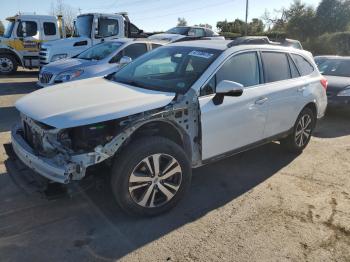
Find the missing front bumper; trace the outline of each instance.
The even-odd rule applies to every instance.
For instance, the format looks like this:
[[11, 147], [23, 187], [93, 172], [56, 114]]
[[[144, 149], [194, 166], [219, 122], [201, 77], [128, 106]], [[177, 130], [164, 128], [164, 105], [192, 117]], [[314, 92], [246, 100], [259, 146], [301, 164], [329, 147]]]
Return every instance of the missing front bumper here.
[[48, 179], [52, 181], [57, 182], [63, 184], [68, 184], [75, 171], [76, 166], [73, 164], [68, 164], [59, 166], [49, 159], [44, 158], [36, 155], [33, 150], [27, 143], [20, 134], [19, 131], [20, 130], [19, 126], [15, 126], [12, 130], [11, 135], [12, 147], [13, 151], [18, 158], [24, 165], [28, 167], [35, 172]]

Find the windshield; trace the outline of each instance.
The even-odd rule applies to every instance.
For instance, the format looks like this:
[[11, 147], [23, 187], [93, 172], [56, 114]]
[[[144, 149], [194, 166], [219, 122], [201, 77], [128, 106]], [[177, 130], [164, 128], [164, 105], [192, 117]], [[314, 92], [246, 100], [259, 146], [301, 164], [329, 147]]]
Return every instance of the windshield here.
[[78, 17], [76, 22], [75, 24], [74, 37], [81, 37], [79, 36], [91, 37], [91, 32], [92, 28], [93, 16], [91, 15], [84, 15]]
[[184, 93], [191, 87], [210, 65], [222, 52], [220, 50], [195, 47], [189, 47], [170, 46], [159, 48], [137, 59], [133, 62], [123, 68], [113, 76], [114, 81], [121, 83], [128, 84], [148, 89], [167, 92]]
[[323, 75], [336, 76], [346, 77], [350, 77], [350, 60], [343, 60], [333, 59], [324, 62], [320, 64], [319, 69], [319, 70]]
[[87, 60], [101, 60], [107, 57], [117, 50], [123, 43], [119, 42], [105, 42], [92, 47], [83, 52], [79, 55], [78, 54], [77, 58]]
[[9, 21], [9, 22], [4, 33], [3, 37], [8, 38], [10, 38], [12, 34], [13, 29], [15, 24], [15, 21]]
[[165, 32], [169, 34], [174, 34], [187, 35], [190, 29], [190, 27], [175, 27], [167, 31]]

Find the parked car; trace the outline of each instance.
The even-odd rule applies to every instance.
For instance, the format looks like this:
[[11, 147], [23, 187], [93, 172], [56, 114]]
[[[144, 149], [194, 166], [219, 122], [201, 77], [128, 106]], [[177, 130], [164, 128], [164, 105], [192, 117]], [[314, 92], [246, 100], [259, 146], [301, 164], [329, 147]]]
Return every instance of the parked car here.
[[[109, 78], [94, 78], [62, 84], [39, 90], [25, 96], [16, 102], [16, 107], [21, 113], [21, 122], [13, 128], [11, 133], [13, 149], [19, 159], [28, 167], [51, 181], [67, 184], [85, 178], [88, 168], [107, 160], [111, 165], [111, 184], [116, 200], [125, 211], [139, 215], [156, 215], [172, 209], [189, 189], [192, 169], [278, 139], [290, 151], [300, 153], [308, 144], [318, 119], [324, 116], [327, 104], [326, 89], [326, 80], [322, 77], [309, 53], [301, 50], [270, 45], [231, 45], [230, 41], [203, 41], [179, 42], [165, 46], [148, 53], [124, 67]], [[8, 173], [15, 174], [17, 169], [11, 169]]]
[[328, 90], [327, 88], [328, 103], [330, 108], [335, 107], [339, 108], [350, 109], [350, 57], [333, 57], [329, 58], [319, 66], [319, 70], [325, 77], [328, 81]]
[[158, 41], [156, 42], [146, 39], [131, 39], [123, 38], [108, 41], [94, 46], [90, 48], [73, 58], [65, 59], [54, 62], [47, 65], [42, 68], [39, 74], [39, 80], [37, 83], [38, 86], [43, 87], [59, 83], [84, 79], [93, 77], [104, 76], [116, 72], [120, 67], [120, 66], [130, 62], [140, 56], [164, 44]]
[[158, 34], [153, 35], [147, 38], [154, 40], [161, 40], [171, 42], [185, 41], [194, 40], [204, 39], [211, 40], [225, 40], [225, 38], [224, 37], [219, 35], [210, 29], [208, 28], [199, 27], [193, 26], [179, 26], [172, 28], [164, 33]]
[[331, 55], [327, 55], [329, 56], [315, 56], [314, 58], [315, 62], [318, 67], [324, 62], [330, 59], [334, 58], [338, 58], [340, 56]]

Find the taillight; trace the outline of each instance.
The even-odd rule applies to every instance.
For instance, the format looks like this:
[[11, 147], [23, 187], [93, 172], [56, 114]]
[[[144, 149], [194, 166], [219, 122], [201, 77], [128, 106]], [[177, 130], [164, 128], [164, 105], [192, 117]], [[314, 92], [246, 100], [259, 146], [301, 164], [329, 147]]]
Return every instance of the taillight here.
[[328, 84], [328, 80], [326, 78], [322, 78], [321, 81], [320, 81], [325, 90], [327, 90]]

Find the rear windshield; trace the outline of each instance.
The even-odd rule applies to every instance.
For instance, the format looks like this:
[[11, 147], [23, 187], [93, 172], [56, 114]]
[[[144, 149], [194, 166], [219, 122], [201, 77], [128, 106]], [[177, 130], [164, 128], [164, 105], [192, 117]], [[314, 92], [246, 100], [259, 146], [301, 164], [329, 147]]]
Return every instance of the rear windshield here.
[[77, 58], [87, 60], [101, 60], [107, 57], [116, 51], [123, 44], [120, 42], [104, 42], [106, 43], [99, 44], [88, 49], [79, 55], [78, 54]]
[[337, 59], [334, 59], [323, 62], [319, 67], [319, 71], [320, 69], [321, 74], [325, 75], [334, 76], [346, 77], [350, 77], [350, 60], [343, 60]]
[[187, 35], [190, 29], [190, 27], [175, 27], [167, 31], [166, 32], [166, 33], [173, 34]]

